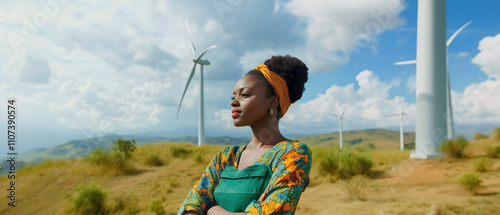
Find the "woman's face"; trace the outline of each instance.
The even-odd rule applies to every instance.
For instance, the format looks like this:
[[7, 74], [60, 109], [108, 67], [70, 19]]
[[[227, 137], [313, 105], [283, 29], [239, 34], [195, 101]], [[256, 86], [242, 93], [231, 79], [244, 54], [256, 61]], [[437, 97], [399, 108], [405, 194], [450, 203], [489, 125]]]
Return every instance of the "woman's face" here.
[[267, 89], [265, 84], [266, 83], [256, 78], [254, 75], [244, 75], [235, 85], [232, 98], [231, 106], [233, 107], [232, 112], [233, 124], [238, 127], [245, 126], [250, 126], [256, 123], [260, 122], [270, 116], [269, 113], [269, 106], [273, 98], [266, 99], [266, 93]]

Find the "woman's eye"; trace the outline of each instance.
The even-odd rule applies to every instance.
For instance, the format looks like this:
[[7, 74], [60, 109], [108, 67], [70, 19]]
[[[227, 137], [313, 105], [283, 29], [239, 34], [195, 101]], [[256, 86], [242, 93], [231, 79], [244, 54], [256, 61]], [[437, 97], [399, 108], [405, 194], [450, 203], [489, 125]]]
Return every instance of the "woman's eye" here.
[[[246, 97], [250, 95], [251, 94], [242, 94], [242, 97]], [[232, 95], [231, 100], [234, 100], [236, 98], [233, 96]]]

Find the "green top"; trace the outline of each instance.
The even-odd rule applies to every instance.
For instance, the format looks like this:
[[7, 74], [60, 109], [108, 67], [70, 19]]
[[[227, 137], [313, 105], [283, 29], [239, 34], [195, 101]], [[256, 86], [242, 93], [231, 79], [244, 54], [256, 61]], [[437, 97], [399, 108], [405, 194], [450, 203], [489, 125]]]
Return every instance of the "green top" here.
[[272, 173], [268, 164], [258, 165], [249, 166], [242, 170], [229, 166], [221, 173], [221, 179], [214, 191], [214, 197], [217, 205], [218, 205], [230, 212], [244, 212], [247, 206], [254, 200], [256, 200], [261, 196], [268, 184]]

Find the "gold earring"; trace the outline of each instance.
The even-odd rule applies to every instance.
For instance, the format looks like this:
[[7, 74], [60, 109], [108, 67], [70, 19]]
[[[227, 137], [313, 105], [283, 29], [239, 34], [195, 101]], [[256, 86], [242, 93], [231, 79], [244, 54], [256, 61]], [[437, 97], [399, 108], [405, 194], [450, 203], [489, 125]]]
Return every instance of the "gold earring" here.
[[274, 115], [273, 110], [274, 109], [270, 108], [270, 116], [272, 117]]

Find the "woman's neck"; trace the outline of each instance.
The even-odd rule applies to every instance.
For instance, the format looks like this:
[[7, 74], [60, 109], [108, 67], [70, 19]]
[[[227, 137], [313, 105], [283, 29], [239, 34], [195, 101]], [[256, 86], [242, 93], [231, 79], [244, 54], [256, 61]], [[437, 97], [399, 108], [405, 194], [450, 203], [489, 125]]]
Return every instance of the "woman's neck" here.
[[268, 122], [264, 123], [259, 126], [260, 125], [257, 125], [251, 126], [252, 132], [252, 139], [249, 145], [253, 148], [271, 147], [282, 141], [287, 140], [284, 136], [280, 133], [277, 120], [275, 119]]

